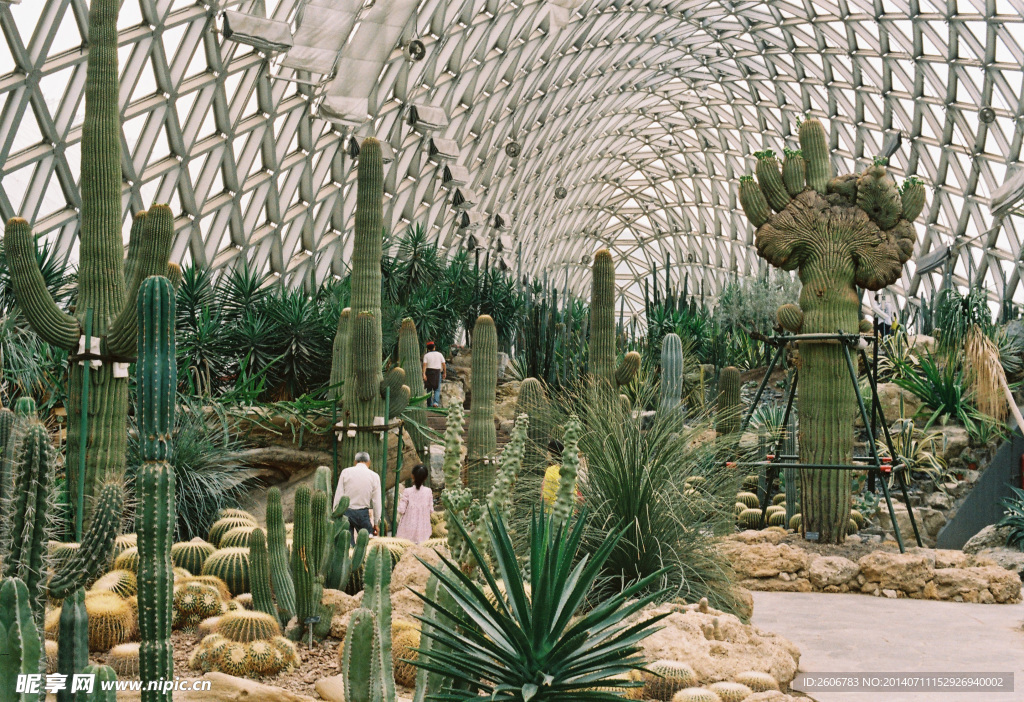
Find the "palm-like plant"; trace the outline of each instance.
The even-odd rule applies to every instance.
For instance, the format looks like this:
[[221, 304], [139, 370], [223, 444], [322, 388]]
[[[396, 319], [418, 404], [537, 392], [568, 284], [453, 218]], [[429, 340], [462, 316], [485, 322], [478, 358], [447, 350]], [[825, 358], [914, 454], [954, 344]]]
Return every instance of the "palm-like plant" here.
[[585, 514], [572, 525], [560, 525], [541, 511], [531, 519], [529, 559], [532, 589], [528, 595], [519, 562], [502, 517], [490, 512], [486, 526], [496, 572], [490, 571], [487, 560], [460, 522], [455, 523], [469, 543], [485, 582], [483, 586], [459, 570], [457, 565], [444, 557], [438, 567], [424, 562], [459, 607], [453, 612], [420, 595], [439, 615], [427, 636], [443, 646], [422, 651], [415, 665], [454, 680], [454, 684], [431, 699], [459, 702], [483, 698], [504, 702], [611, 702], [623, 698], [610, 690], [637, 686], [620, 677], [644, 665], [639, 642], [654, 631], [651, 627], [666, 614], [633, 623], [626, 621], [660, 596], [659, 592], [647, 592], [660, 575], [656, 573], [608, 598], [589, 611], [582, 611], [592, 588], [624, 532], [617, 528], [607, 533], [602, 544], [590, 554], [579, 556], [585, 525]]

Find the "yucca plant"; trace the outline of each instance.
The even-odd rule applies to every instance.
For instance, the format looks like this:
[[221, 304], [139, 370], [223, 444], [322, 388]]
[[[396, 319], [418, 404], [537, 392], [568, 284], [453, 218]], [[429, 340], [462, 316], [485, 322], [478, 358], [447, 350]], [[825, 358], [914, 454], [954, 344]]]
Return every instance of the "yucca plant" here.
[[469, 544], [484, 581], [482, 585], [460, 571], [457, 565], [444, 557], [437, 567], [424, 562], [457, 605], [455, 612], [420, 594], [438, 613], [428, 637], [442, 645], [422, 648], [415, 665], [455, 681], [430, 699], [460, 702], [481, 698], [503, 702], [613, 702], [637, 684], [623, 678], [632, 670], [643, 670], [640, 642], [656, 630], [651, 627], [666, 615], [658, 615], [632, 624], [626, 621], [660, 596], [649, 589], [660, 576], [655, 574], [606, 599], [588, 612], [583, 608], [604, 564], [625, 532], [613, 528], [595, 551], [580, 556], [586, 518], [583, 514], [573, 524], [559, 525], [540, 510], [531, 519], [529, 559], [532, 586], [528, 594], [521, 567], [501, 516], [489, 513], [487, 531], [493, 556], [494, 572], [459, 520], [455, 524]]
[[1004, 516], [997, 526], [1003, 526], [1010, 527], [1006, 545], [1024, 551], [1024, 490], [1015, 487], [1011, 487], [1016, 497], [1005, 498], [1000, 502], [1005, 508]]
[[[942, 455], [942, 444], [944, 436], [941, 432], [917, 429], [911, 419], [899, 419], [894, 425], [894, 429], [890, 434], [896, 454], [894, 461], [903, 463], [913, 475], [926, 476], [940, 487], [946, 479], [947, 465]], [[880, 457], [892, 457], [885, 439], [880, 437], [875, 443]]]
[[931, 412], [925, 426], [926, 429], [944, 416], [957, 421], [969, 429], [973, 428], [976, 411], [970, 404], [966, 378], [952, 357], [944, 359], [927, 352], [919, 358], [917, 369], [909, 360], [898, 358], [894, 359], [894, 367], [896, 371], [895, 383], [918, 397]]

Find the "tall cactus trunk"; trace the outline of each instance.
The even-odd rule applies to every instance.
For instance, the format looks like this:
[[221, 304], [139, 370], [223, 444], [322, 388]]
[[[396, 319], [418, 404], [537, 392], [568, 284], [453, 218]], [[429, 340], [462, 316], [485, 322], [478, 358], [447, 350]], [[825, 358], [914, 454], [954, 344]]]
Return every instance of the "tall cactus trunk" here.
[[91, 373], [84, 471], [83, 529], [88, 529], [90, 506], [98, 485], [112, 477], [119, 478], [125, 471], [127, 440], [128, 374], [116, 372], [135, 356], [136, 314], [134, 299], [140, 282], [148, 276], [167, 273], [174, 219], [166, 206], [157, 206], [137, 218], [129, 252], [131, 280], [125, 281], [121, 199], [122, 174], [121, 167], [117, 21], [121, 0], [94, 0], [90, 4], [85, 109], [82, 136], [82, 204], [77, 304], [74, 317], [59, 310], [47, 291], [35, 257], [35, 243], [27, 221], [16, 218], [8, 222], [5, 238], [11, 270], [12, 287], [29, 323], [45, 342], [75, 352], [88, 314], [92, 315], [91, 338], [100, 340], [101, 365], [86, 372], [89, 363], [72, 362], [69, 374], [67, 403], [68, 427], [66, 469], [72, 504], [78, 505], [83, 373]]
[[139, 660], [143, 702], [171, 702], [171, 691], [151, 688], [145, 683], [173, 679], [173, 649], [171, 641], [173, 570], [170, 554], [175, 526], [175, 478], [171, 463], [176, 387], [175, 335], [175, 304], [173, 287], [167, 278], [151, 276], [142, 283], [138, 299], [138, 400], [137, 411], [142, 462], [137, 475], [138, 588], [140, 644]]
[[467, 447], [468, 471], [468, 483], [474, 499], [483, 501], [490, 492], [497, 468], [494, 458], [497, 445], [496, 429], [494, 424], [497, 375], [497, 334], [493, 319], [487, 315], [480, 315], [474, 327], [472, 341], [471, 401]]
[[681, 340], [679, 336], [673, 333], [669, 333], [662, 339], [661, 354], [661, 367], [659, 411], [669, 413], [677, 410], [681, 407], [684, 375], [684, 360]]
[[[404, 318], [400, 328], [398, 346], [398, 355], [399, 365], [405, 370], [405, 380], [413, 397], [422, 396], [425, 392], [422, 369], [422, 360], [417, 329], [414, 322], [411, 318]], [[424, 450], [427, 444], [427, 438], [423, 430], [418, 427], [409, 425], [409, 430], [416, 452], [425, 460]], [[411, 418], [422, 427], [426, 427], [427, 421], [427, 410], [418, 408], [411, 411]]]
[[381, 269], [383, 218], [383, 166], [381, 146], [377, 139], [367, 138], [362, 143], [358, 159], [357, 193], [351, 275], [350, 322], [346, 353], [343, 361], [345, 370], [342, 419], [346, 425], [360, 428], [343, 435], [339, 454], [340, 468], [353, 465], [355, 454], [361, 451], [369, 453], [373, 466], [378, 469], [382, 466], [383, 450], [382, 433], [365, 429], [386, 421], [383, 403], [379, 390], [383, 377], [381, 371], [382, 349], [381, 328]]
[[592, 289], [590, 314], [589, 367], [590, 372], [603, 388], [618, 394], [620, 387], [630, 383], [639, 369], [641, 358], [637, 352], [628, 352], [623, 361], [616, 367], [615, 280], [615, 272], [613, 258], [609, 250], [603, 249], [595, 254], [592, 271]]

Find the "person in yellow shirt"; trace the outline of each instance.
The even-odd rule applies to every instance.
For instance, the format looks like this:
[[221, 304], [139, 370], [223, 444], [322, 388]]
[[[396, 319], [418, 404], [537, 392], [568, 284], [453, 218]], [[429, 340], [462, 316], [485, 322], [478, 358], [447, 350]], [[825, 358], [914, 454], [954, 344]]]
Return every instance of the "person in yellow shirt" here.
[[552, 439], [549, 444], [548, 449], [552, 462], [545, 471], [542, 488], [542, 498], [546, 509], [552, 507], [556, 499], [560, 477], [561, 457], [563, 446], [562, 442]]

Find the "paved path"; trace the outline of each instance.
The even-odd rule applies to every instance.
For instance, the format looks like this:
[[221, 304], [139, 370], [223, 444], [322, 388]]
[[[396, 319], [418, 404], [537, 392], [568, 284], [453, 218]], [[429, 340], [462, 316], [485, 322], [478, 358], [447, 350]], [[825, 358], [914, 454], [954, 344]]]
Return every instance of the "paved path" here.
[[906, 672], [920, 674], [951, 672], [1015, 672], [1015, 693], [973, 692], [807, 692], [820, 702], [1024, 702], [1024, 605], [988, 605], [908, 599], [890, 599], [851, 594], [754, 592], [754, 625], [781, 634], [798, 645], [801, 651], [800, 671], [805, 673], [870, 672]]

